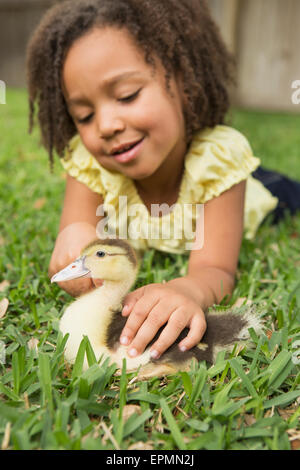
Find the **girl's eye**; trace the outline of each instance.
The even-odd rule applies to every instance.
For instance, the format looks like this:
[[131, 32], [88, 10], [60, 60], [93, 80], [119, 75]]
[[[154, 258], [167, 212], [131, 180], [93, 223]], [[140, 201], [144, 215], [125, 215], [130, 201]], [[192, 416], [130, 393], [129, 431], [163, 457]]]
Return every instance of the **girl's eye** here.
[[77, 121], [79, 124], [83, 124], [88, 123], [91, 119], [93, 115], [94, 114], [91, 114], [85, 117], [80, 119], [78, 117]]
[[141, 90], [139, 90], [133, 94], [130, 95], [123, 98], [120, 98], [119, 101], [122, 102], [127, 103], [133, 101], [139, 94]]

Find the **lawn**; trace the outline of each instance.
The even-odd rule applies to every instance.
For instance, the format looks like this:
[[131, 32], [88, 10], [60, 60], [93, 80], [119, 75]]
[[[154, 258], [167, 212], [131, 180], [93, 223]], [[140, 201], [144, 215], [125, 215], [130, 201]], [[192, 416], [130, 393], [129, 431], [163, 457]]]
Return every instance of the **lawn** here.
[[[81, 372], [80, 358], [72, 369], [63, 360], [64, 339], [57, 333], [61, 309], [72, 298], [48, 281], [47, 268], [57, 232], [64, 189], [64, 174], [59, 163], [55, 164], [54, 173], [50, 174], [46, 153], [38, 144], [39, 139], [37, 130], [31, 137], [27, 132], [27, 98], [24, 90], [8, 90], [6, 105], [0, 105], [1, 138], [0, 143], [0, 299], [8, 299], [9, 303], [6, 313], [0, 311], [0, 339], [2, 347], [0, 370], [0, 445], [2, 449], [154, 449], [162, 450], [227, 449], [233, 450], [244, 449], [296, 449], [300, 447], [300, 375], [296, 357], [300, 347], [300, 216], [288, 217], [277, 226], [270, 226], [269, 218], [260, 228], [255, 241], [243, 240], [235, 288], [230, 306], [242, 297], [255, 303], [266, 324], [265, 334], [258, 338], [252, 330], [253, 347], [236, 349], [228, 356], [220, 353], [214, 366], [201, 363], [190, 372], [144, 382], [137, 381], [134, 374], [114, 376], [115, 366], [99, 367], [92, 361], [89, 371]], [[300, 116], [234, 110], [230, 115], [230, 124], [244, 133], [249, 139], [256, 156], [260, 157], [264, 166], [280, 170], [291, 176], [300, 178]], [[172, 279], [186, 271], [187, 257], [149, 251], [145, 255], [136, 287], [144, 284]]]

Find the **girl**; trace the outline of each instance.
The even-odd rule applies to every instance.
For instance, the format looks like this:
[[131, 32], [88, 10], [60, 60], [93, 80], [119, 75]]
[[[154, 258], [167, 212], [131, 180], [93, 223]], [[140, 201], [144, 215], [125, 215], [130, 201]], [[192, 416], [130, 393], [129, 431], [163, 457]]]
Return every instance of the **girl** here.
[[[133, 247], [142, 250], [153, 247], [166, 252], [185, 253], [190, 233], [166, 237], [167, 228], [178, 229], [183, 207], [185, 217], [192, 225], [195, 239], [205, 239], [201, 250], [198, 244], [190, 251], [187, 275], [163, 284], [150, 284], [130, 293], [125, 299], [123, 313], [128, 319], [120, 339], [122, 344], [130, 345], [129, 354], [133, 357], [142, 353], [162, 325], [166, 325], [151, 349], [152, 357], [157, 358], [173, 343], [186, 326], [190, 333], [178, 344], [182, 351], [189, 349], [199, 342], [206, 328], [204, 311], [233, 291], [240, 247], [244, 229], [247, 237], [253, 237], [259, 224], [278, 204], [278, 199], [250, 174], [258, 168], [260, 161], [254, 157], [245, 136], [223, 124], [229, 106], [228, 87], [232, 81], [232, 61], [211, 18], [204, 0], [72, 0], [57, 5], [46, 14], [31, 40], [28, 50], [28, 76], [30, 103], [30, 131], [33, 125], [34, 105], [37, 100], [42, 140], [53, 163], [53, 150], [57, 152], [68, 175], [59, 232], [49, 267], [51, 276], [77, 257], [84, 246], [96, 237], [96, 229], [101, 217], [113, 207], [117, 216], [108, 219], [108, 228], [121, 230], [124, 224], [130, 222], [141, 233], [136, 239], [133, 229], [129, 234]], [[100, 281], [82, 279], [61, 284], [62, 288], [74, 295], [87, 291]], [[155, 217], [149, 213], [154, 204], [176, 207]], [[205, 220], [191, 209], [192, 205], [205, 203]], [[137, 204], [139, 211], [126, 211], [119, 204], [121, 196], [126, 196], [127, 210]], [[149, 236], [148, 227], [160, 237]]]

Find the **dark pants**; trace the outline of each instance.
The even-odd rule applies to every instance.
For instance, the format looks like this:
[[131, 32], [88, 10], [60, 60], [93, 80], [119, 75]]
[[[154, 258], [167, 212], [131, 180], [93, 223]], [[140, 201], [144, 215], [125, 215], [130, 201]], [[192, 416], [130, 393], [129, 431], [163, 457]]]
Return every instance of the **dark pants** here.
[[298, 211], [300, 211], [300, 182], [293, 180], [278, 172], [267, 170], [261, 166], [251, 174], [252, 176], [262, 182], [265, 187], [275, 196], [279, 199], [278, 205], [272, 213], [273, 217], [273, 222], [275, 224], [285, 216], [285, 212], [289, 212], [292, 216]]

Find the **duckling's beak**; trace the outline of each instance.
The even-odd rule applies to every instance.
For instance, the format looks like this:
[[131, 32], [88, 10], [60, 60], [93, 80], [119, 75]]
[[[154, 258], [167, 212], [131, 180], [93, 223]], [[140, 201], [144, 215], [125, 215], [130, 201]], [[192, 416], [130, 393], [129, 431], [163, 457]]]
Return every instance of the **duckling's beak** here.
[[84, 264], [85, 258], [85, 256], [82, 256], [54, 275], [51, 279], [51, 283], [56, 282], [61, 282], [74, 279], [85, 276], [86, 277], [91, 277], [90, 274], [90, 270], [86, 268]]

